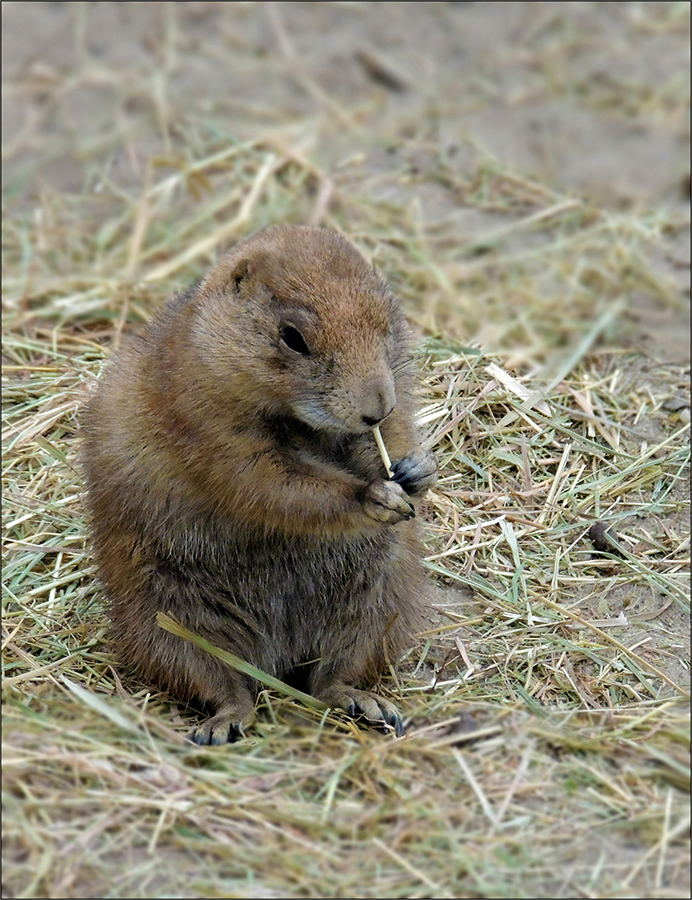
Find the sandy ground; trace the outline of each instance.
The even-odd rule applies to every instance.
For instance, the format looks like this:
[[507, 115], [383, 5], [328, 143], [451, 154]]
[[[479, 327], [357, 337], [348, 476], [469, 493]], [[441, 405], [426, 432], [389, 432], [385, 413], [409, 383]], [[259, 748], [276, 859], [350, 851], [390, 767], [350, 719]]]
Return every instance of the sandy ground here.
[[[505, 164], [550, 185], [618, 212], [635, 209], [648, 216], [663, 211], [689, 221], [689, 116], [680, 112], [689, 77], [689, 20], [685, 3], [300, 3], [83, 3], [3, 2], [4, 176], [6, 196], [31, 204], [41, 190], [78, 191], [88, 186], [96, 164], [107, 164], [110, 177], [124, 186], [141, 180], [144, 157], [185, 151], [175, 123], [183, 116], [248, 138], [264, 129], [322, 117], [311, 155], [328, 172], [356, 155], [362, 156], [366, 174], [381, 173], [381, 200], [405, 200], [400, 178], [394, 186], [386, 177], [408, 165], [414, 174], [441, 153], [463, 177], [465, 141], [484, 147]], [[673, 285], [680, 301], [663, 308], [641, 291], [622, 321], [621, 342], [670, 361], [689, 361], [689, 229], [673, 229], [657, 263]], [[487, 228], [489, 222], [429, 180], [410, 186], [425, 222], [455, 214], [464, 239]]]

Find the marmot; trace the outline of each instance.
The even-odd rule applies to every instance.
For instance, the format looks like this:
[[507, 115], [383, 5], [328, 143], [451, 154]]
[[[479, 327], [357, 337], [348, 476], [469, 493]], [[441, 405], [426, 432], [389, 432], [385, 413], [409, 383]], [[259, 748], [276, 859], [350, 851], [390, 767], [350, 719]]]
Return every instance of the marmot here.
[[[258, 684], [157, 625], [154, 615], [163, 610], [199, 635], [333, 706], [402, 734], [401, 718], [394, 705], [370, 691], [388, 659], [395, 660], [422, 623], [425, 591], [414, 512], [416, 502], [437, 477], [436, 457], [422, 448], [414, 421], [414, 379], [409, 356], [409, 328], [398, 303], [385, 282], [344, 237], [327, 229], [276, 225], [239, 244], [200, 284], [177, 295], [108, 363], [83, 413], [83, 460], [97, 565], [110, 605], [113, 633], [121, 656], [153, 684], [185, 701], [200, 702], [214, 715], [189, 735], [199, 745], [234, 741], [252, 719]], [[389, 480], [375, 442], [373, 428], [378, 425], [393, 461]]]

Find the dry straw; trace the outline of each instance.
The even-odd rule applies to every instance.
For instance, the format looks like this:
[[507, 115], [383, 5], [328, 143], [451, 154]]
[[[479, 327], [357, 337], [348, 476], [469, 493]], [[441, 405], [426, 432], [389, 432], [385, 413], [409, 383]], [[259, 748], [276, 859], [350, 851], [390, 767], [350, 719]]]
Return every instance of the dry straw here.
[[[468, 208], [500, 211], [504, 224], [463, 243], [454, 218], [426, 227], [401, 175], [401, 203], [373, 202], [373, 185], [355, 162], [327, 174], [313, 162], [302, 131], [288, 128], [245, 142], [203, 131], [188, 135], [195, 157], [152, 160], [140, 194], [115, 190], [104, 172], [99, 195], [43, 196], [38, 214], [5, 216], [4, 415], [4, 878], [10, 896], [407, 897], [520, 896], [683, 896], [688, 834], [689, 742], [687, 638], [689, 543], [686, 504], [689, 467], [688, 371], [613, 349], [611, 329], [636, 282], [664, 305], [678, 302], [649, 253], [676, 222], [607, 213], [522, 177], [471, 147], [463, 183], [442, 156], [432, 156], [422, 178], [461, 193]], [[315, 221], [345, 231], [390, 279], [418, 328], [422, 428], [440, 460], [441, 477], [424, 510], [427, 569], [437, 589], [428, 626], [380, 686], [405, 711], [409, 734], [397, 741], [284, 691], [264, 690], [255, 724], [245, 741], [225, 748], [197, 749], [181, 740], [194, 716], [117, 666], [108, 645], [104, 600], [89, 555], [76, 441], [78, 412], [109, 351], [177, 287], [201, 277], [225, 246], [271, 221]], [[613, 528], [619, 552], [595, 552], [587, 534], [597, 521]]]

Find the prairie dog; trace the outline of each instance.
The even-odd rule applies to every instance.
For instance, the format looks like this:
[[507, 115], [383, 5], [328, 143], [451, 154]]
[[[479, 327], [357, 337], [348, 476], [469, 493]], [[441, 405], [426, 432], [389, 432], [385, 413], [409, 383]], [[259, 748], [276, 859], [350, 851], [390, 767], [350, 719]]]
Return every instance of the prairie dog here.
[[[252, 719], [258, 684], [156, 625], [155, 614], [164, 610], [201, 636], [336, 707], [402, 734], [402, 719], [393, 704], [370, 691], [388, 659], [394, 661], [421, 624], [426, 594], [414, 513], [418, 500], [437, 479], [435, 456], [422, 448], [414, 422], [414, 379], [409, 358], [409, 329], [396, 299], [380, 276], [345, 238], [326, 229], [277, 225], [239, 244], [200, 284], [176, 296], [108, 363], [83, 413], [83, 459], [97, 566], [109, 600], [114, 637], [121, 656], [151, 683], [186, 701], [202, 703], [213, 715], [189, 735], [199, 745], [235, 741]], [[393, 479], [388, 479], [372, 433], [378, 424], [392, 459]]]

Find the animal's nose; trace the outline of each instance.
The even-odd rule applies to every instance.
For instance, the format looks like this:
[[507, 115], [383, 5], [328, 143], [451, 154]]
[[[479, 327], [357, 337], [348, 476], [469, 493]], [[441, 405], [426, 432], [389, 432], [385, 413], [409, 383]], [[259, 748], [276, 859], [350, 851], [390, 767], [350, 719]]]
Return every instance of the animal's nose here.
[[367, 427], [374, 427], [384, 420], [394, 409], [396, 400], [393, 378], [389, 375], [384, 378], [373, 379], [367, 386], [365, 393], [365, 401], [361, 408], [362, 420]]

